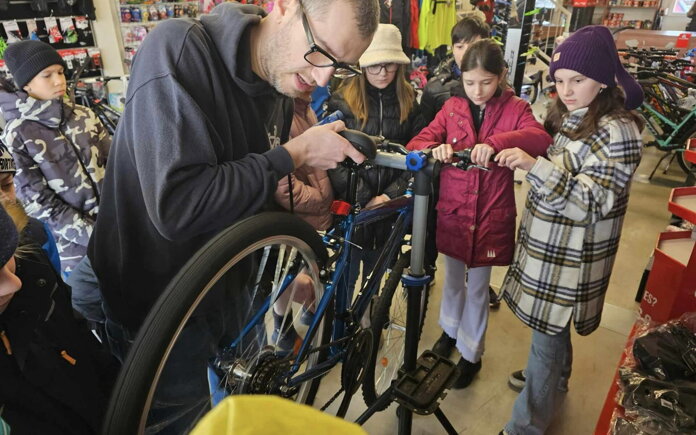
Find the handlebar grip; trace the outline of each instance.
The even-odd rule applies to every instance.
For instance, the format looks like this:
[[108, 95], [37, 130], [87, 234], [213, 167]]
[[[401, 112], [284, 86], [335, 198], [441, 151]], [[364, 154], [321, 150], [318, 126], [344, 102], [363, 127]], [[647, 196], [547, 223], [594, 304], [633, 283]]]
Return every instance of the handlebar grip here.
[[370, 136], [360, 131], [356, 130], [347, 129], [337, 133], [346, 139], [362, 154], [369, 160], [373, 160], [376, 156], [377, 153], [375, 140]]

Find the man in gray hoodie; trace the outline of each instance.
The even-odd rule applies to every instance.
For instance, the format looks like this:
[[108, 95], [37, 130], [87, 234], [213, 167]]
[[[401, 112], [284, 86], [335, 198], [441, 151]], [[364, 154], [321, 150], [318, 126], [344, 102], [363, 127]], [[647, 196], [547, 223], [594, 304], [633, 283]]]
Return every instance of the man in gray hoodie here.
[[288, 136], [293, 114], [292, 98], [309, 92], [316, 86], [325, 86], [335, 72], [350, 72], [371, 41], [378, 23], [378, 0], [277, 0], [268, 16], [258, 7], [225, 2], [199, 19], [181, 19], [164, 21], [148, 37], [135, 57], [123, 116], [114, 137], [100, 204], [100, 214], [89, 245], [89, 256], [104, 295], [108, 334], [116, 355], [124, 358], [129, 344], [155, 301], [186, 261], [220, 230], [263, 209], [272, 199], [279, 179], [303, 165], [329, 170], [347, 157], [360, 162], [365, 158], [337, 133], [345, 127], [341, 121], [310, 129], [289, 141]]

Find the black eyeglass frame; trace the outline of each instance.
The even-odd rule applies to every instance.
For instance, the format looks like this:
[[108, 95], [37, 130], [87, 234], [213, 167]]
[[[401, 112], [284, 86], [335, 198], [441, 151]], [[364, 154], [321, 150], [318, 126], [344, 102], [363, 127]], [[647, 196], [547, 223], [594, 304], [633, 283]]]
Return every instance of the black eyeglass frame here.
[[[304, 59], [310, 64], [316, 67], [323, 68], [327, 68], [332, 67], [336, 69], [334, 76], [341, 78], [345, 78], [363, 74], [362, 73], [359, 68], [337, 60], [330, 54], [316, 44], [304, 9], [300, 2], [302, 21], [308, 44], [310, 48], [304, 55]], [[320, 53], [333, 63], [329, 65], [318, 65], [312, 62], [308, 57], [316, 52]], [[347, 72], [339, 71], [341, 70], [345, 70]]]
[[[388, 73], [393, 73], [398, 70], [399, 64], [394, 62], [389, 62], [380, 64], [365, 67], [365, 69], [369, 74], [374, 75], [379, 75], [383, 69], [385, 71]], [[373, 69], [377, 68], [376, 73]]]

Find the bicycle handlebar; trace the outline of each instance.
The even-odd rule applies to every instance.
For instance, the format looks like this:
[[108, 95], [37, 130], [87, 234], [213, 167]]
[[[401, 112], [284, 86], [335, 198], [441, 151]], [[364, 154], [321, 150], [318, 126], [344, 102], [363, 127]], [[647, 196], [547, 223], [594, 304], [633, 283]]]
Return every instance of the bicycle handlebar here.
[[[346, 129], [338, 133], [345, 138], [359, 151], [375, 164], [381, 166], [402, 170], [412, 170], [413, 161], [409, 162], [407, 157], [415, 152], [409, 150], [401, 144], [391, 142], [382, 137], [370, 136], [362, 132], [355, 130]], [[489, 171], [490, 169], [484, 166], [474, 164], [471, 159], [471, 149], [464, 150], [455, 152], [453, 156], [459, 160], [450, 164], [450, 165], [466, 171], [473, 168]], [[421, 160], [421, 168], [434, 175], [436, 175], [442, 162], [433, 158], [429, 154], [429, 150], [422, 150], [426, 157], [412, 157], [412, 160]]]

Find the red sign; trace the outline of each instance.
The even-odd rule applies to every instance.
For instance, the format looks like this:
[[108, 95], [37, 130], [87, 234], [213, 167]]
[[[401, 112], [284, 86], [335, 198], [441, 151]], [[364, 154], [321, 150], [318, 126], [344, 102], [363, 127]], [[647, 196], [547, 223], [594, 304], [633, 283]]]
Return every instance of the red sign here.
[[596, 6], [597, 2], [596, 0], [573, 0], [572, 4], [574, 8], [575, 7], [591, 7]]
[[678, 48], [688, 48], [689, 46], [689, 41], [691, 37], [691, 33], [681, 33], [677, 38], [675, 47]]

